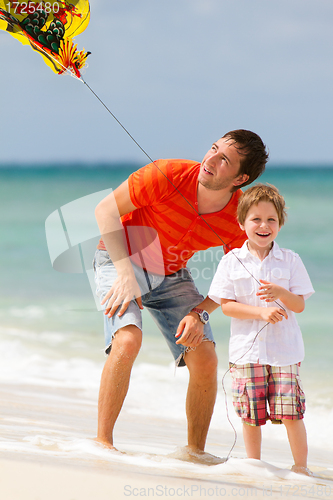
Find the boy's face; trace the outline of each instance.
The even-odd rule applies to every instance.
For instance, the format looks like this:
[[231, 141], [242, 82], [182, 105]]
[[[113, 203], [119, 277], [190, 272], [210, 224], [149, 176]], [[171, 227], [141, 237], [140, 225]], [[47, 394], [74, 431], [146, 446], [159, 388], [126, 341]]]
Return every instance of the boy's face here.
[[252, 205], [247, 213], [244, 226], [240, 224], [241, 229], [246, 232], [249, 242], [253, 249], [262, 250], [270, 250], [272, 246], [272, 243], [275, 239], [280, 229], [278, 214], [273, 203], [265, 201], [261, 201], [256, 205]]

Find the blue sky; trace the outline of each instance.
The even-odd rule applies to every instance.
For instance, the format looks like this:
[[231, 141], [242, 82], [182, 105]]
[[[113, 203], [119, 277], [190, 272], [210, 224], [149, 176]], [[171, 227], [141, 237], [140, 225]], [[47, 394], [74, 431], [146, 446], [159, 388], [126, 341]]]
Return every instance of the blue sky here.
[[[211, 143], [233, 128], [247, 128], [259, 133], [269, 148], [272, 164], [300, 163], [310, 165], [333, 164], [332, 118], [333, 110], [333, 1], [326, 0], [170, 0], [163, 2], [156, 0], [93, 0], [91, 4], [91, 20], [89, 26], [75, 41], [79, 47], [92, 51], [83, 77], [152, 158], [179, 157], [201, 160]], [[84, 85], [70, 76], [58, 76], [47, 67], [41, 57], [1, 30], [0, 36], [1, 92], [0, 164], [16, 162], [37, 163], [48, 162], [98, 162], [134, 160], [145, 164], [148, 160]]]

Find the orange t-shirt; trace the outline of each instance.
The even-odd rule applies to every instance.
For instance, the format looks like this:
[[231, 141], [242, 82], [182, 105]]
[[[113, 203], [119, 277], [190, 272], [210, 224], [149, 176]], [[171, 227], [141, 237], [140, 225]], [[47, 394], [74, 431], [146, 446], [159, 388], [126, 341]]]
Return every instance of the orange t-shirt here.
[[[187, 160], [171, 159], [173, 160], [159, 160], [144, 167], [130, 175], [128, 182], [131, 201], [138, 209], [122, 217], [122, 222], [125, 227], [129, 253], [132, 260], [149, 271], [169, 275], [184, 267], [195, 252], [209, 248], [223, 245], [225, 253], [234, 248], [240, 248], [246, 239], [246, 235], [240, 228], [236, 219], [237, 206], [241, 191], [236, 191], [232, 196], [228, 204], [220, 211], [199, 216], [197, 212], [197, 192], [200, 163]], [[98, 248], [105, 249], [102, 239]]]

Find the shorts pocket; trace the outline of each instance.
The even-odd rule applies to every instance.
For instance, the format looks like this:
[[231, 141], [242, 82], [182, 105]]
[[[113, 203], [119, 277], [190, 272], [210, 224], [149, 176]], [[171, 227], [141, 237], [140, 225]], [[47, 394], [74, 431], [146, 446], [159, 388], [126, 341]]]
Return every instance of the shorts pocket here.
[[250, 409], [249, 398], [246, 385], [246, 381], [237, 383], [233, 386], [233, 404], [236, 412], [242, 419], [246, 419], [250, 418]]
[[183, 268], [181, 269], [175, 273], [174, 272], [175, 276], [178, 275], [181, 279], [181, 281], [194, 282], [191, 271], [189, 268]]
[[299, 414], [304, 414], [306, 408], [305, 401], [305, 395], [303, 391], [302, 384], [299, 376], [296, 376], [296, 396], [297, 404], [296, 409]]
[[100, 267], [103, 267], [106, 263], [110, 263], [112, 262], [109, 256], [107, 251], [101, 250], [97, 250], [95, 254], [94, 261], [93, 260], [94, 268], [95, 270]]

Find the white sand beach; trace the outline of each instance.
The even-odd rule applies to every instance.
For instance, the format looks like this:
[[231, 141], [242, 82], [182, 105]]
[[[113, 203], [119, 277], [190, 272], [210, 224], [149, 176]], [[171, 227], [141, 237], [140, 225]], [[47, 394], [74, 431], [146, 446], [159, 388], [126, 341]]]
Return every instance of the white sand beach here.
[[[333, 461], [330, 449], [311, 449], [309, 465], [316, 477], [306, 477], [289, 471], [292, 461], [286, 439], [272, 439], [273, 426], [266, 426], [269, 436], [263, 440], [265, 461], [247, 460], [240, 433], [230, 459], [225, 463], [211, 466], [187, 462], [175, 458], [186, 441], [185, 418], [172, 419], [135, 413], [131, 407], [135, 396], [130, 394], [117, 425], [116, 439], [119, 452], [112, 452], [96, 444], [93, 440], [96, 423], [96, 405], [91, 396], [98, 393], [48, 386], [45, 382], [45, 386], [8, 384], [2, 386], [0, 393], [1, 408], [0, 421], [0, 499], [7, 500], [115, 500], [131, 497], [150, 498], [155, 497], [192, 498], [247, 497], [280, 499], [285, 497], [314, 498], [333, 498]], [[233, 431], [224, 426], [220, 430], [213, 421], [207, 444], [207, 451], [222, 458], [227, 455], [233, 441]], [[285, 429], [277, 428], [279, 435]], [[134, 379], [139, 377], [139, 373], [134, 373]]]
[[[120, 499], [128, 497], [150, 498], [154, 497], [193, 498], [246, 497], [281, 499], [282, 498], [333, 498], [331, 491], [331, 481], [326, 480], [294, 477], [295, 474], [273, 468], [261, 462], [258, 467], [250, 463], [243, 464], [249, 475], [237, 474], [232, 463], [225, 473], [201, 475], [200, 466], [190, 474], [184, 470], [161, 472], [157, 474], [143, 468], [140, 472], [100, 468], [92, 463], [90, 467], [67, 466], [47, 463], [9, 460], [0, 460], [1, 476], [0, 493], [2, 499], [29, 500], [45, 499], [50, 500], [90, 500], [94, 498], [99, 500]], [[258, 474], [250, 476], [251, 472]]]

